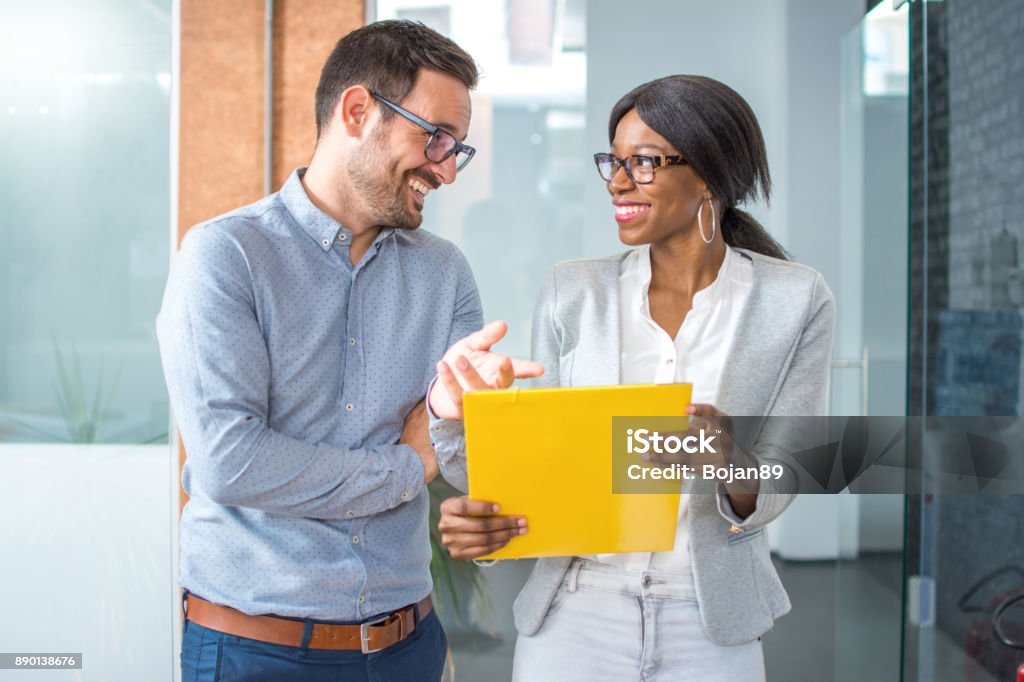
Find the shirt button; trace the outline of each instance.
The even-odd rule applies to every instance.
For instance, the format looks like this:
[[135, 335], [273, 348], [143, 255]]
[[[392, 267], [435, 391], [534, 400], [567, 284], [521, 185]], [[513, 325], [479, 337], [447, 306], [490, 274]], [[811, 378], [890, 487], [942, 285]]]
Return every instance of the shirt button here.
[[404, 499], [408, 499], [409, 495], [408, 491], [403, 491], [401, 494], [401, 498]]
[[340, 233], [337, 238], [339, 242], [343, 242], [347, 240], [347, 235], [343, 233]]
[[322, 242], [323, 246], [326, 247], [330, 245], [330, 240], [326, 239], [325, 238]]
[[647, 575], [646, 574], [643, 578], [642, 583], [645, 588], [647, 588], [651, 586], [652, 580], [651, 576]]
[[360, 595], [358, 599], [358, 601], [360, 604], [364, 603], [365, 599], [365, 596], [361, 595]]
[[348, 403], [347, 405], [346, 403], [345, 409], [347, 412], [351, 412], [354, 410], [354, 406], [352, 403]]
[[346, 516], [349, 517], [353, 517], [354, 515], [354, 511], [350, 510], [346, 512]]
[[355, 346], [356, 344], [356, 340], [354, 337], [350, 337], [349, 340], [349, 345], [351, 346]]
[[359, 544], [360, 540], [358, 536], [352, 536], [352, 538], [351, 539], [353, 544]]
[[442, 428], [439, 424], [438, 426], [436, 426], [432, 429], [436, 432], [440, 432], [442, 429]]

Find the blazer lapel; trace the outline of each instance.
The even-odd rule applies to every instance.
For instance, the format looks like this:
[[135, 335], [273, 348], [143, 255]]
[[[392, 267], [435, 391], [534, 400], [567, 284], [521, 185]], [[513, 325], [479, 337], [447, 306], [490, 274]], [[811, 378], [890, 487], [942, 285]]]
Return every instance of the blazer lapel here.
[[761, 385], [750, 380], [750, 376], [762, 373], [757, 369], [766, 360], [758, 354], [744, 350], [754, 347], [751, 343], [752, 337], [760, 330], [771, 324], [762, 301], [760, 289], [757, 285], [758, 269], [754, 260], [754, 284], [741, 314], [738, 326], [735, 332], [719, 379], [718, 402], [717, 408], [731, 415], [753, 416], [763, 414], [765, 405], [762, 391], [758, 390]]
[[753, 285], [732, 341], [720, 378], [717, 408], [732, 416], [763, 417], [759, 420], [741, 420], [744, 432], [733, 434], [739, 440], [754, 439], [760, 430], [771, 400], [784, 373], [783, 366], [788, 361], [784, 354], [757, 352], [765, 347], [765, 341], [777, 331], [785, 330], [793, 323], [785, 318], [793, 312], [781, 309], [766, 299], [764, 287], [759, 285], [764, 274], [758, 259], [753, 259]]

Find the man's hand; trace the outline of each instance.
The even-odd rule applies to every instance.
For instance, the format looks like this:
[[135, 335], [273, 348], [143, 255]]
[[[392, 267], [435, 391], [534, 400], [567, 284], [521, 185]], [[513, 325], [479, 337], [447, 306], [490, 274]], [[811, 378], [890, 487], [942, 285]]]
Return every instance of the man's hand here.
[[447, 548], [453, 558], [463, 560], [474, 559], [491, 553], [505, 546], [511, 539], [527, 532], [527, 523], [525, 517], [505, 516], [497, 516], [498, 505], [490, 502], [470, 499], [466, 496], [446, 498], [440, 505], [441, 516], [438, 527], [441, 533], [442, 544]]
[[541, 376], [544, 372], [543, 366], [536, 362], [509, 357], [489, 350], [507, 333], [507, 326], [502, 320], [489, 324], [455, 343], [437, 365], [438, 379], [432, 386], [429, 396], [430, 406], [435, 415], [444, 419], [463, 419], [462, 400], [464, 392], [474, 390], [509, 387], [515, 379]]
[[439, 464], [429, 436], [429, 419], [426, 409], [425, 400], [421, 400], [406, 417], [399, 443], [411, 446], [417, 453], [421, 459], [424, 469], [424, 483], [427, 484], [439, 474]]

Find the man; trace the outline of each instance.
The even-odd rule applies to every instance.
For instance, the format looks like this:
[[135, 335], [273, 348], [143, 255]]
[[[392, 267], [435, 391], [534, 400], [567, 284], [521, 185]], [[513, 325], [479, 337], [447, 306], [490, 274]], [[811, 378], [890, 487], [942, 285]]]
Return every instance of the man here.
[[[390, 21], [365, 26], [340, 40], [323, 69], [316, 95], [317, 143], [309, 168], [296, 170], [278, 193], [189, 230], [171, 275], [157, 324], [166, 381], [188, 457], [182, 483], [190, 498], [181, 520], [181, 583], [186, 593], [182, 663], [184, 679], [253, 679], [438, 680], [448, 645], [430, 602], [427, 483], [458, 458], [463, 436], [456, 422], [441, 421], [461, 414], [460, 398], [447, 392], [458, 376], [469, 387], [510, 385], [515, 375], [537, 375], [541, 369], [488, 351], [506, 330], [501, 322], [482, 328], [479, 297], [467, 262], [453, 245], [418, 228], [428, 193], [452, 181], [474, 152], [463, 143], [470, 124], [470, 91], [479, 77], [472, 58], [451, 41], [417, 23]], [[442, 355], [445, 377], [429, 397], [437, 426], [431, 443], [424, 397]]]

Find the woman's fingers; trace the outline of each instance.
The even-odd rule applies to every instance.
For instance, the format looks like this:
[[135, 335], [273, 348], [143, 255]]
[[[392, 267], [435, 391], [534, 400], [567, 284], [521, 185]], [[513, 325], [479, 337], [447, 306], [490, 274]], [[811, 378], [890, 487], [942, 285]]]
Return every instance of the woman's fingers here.
[[484, 534], [500, 532], [505, 530], [526, 528], [526, 519], [522, 517], [508, 516], [472, 517], [449, 515], [442, 514], [439, 524], [439, 529], [443, 533], [463, 533]]
[[692, 403], [687, 406], [685, 411], [687, 415], [699, 417], [724, 416], [724, 413], [720, 412], [716, 407], [710, 404], [698, 403]]
[[442, 533], [441, 543], [453, 553], [457, 551], [461, 552], [471, 547], [490, 547], [496, 545], [500, 547], [505, 545], [512, 539], [522, 534], [517, 528], [513, 528], [486, 534], [472, 533]]
[[441, 517], [438, 527], [441, 533], [442, 544], [448, 549], [452, 557], [461, 560], [474, 559], [491, 553], [504, 546], [512, 539], [527, 532], [526, 518], [519, 516], [500, 516], [495, 514], [499, 509], [498, 505], [488, 501], [472, 500], [465, 495], [444, 500], [441, 505]]
[[447, 530], [441, 531], [441, 542], [449, 551], [452, 557], [461, 560], [473, 559], [493, 552], [507, 545], [510, 540], [527, 532], [526, 527], [513, 526], [484, 532], [462, 532]]
[[487, 545], [450, 550], [448, 551], [455, 560], [470, 560], [479, 558], [493, 553], [504, 547], [508, 541], [503, 541]]
[[440, 505], [440, 510], [443, 515], [448, 514], [458, 516], [484, 516], [494, 514], [500, 511], [499, 505], [493, 502], [481, 500], [471, 499], [465, 495], [446, 498]]

